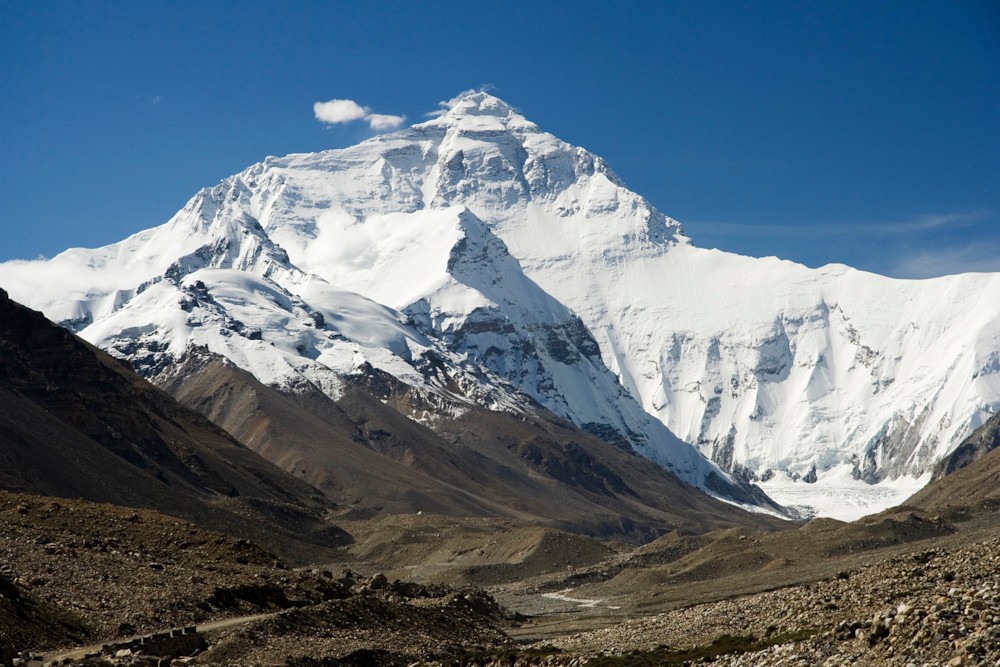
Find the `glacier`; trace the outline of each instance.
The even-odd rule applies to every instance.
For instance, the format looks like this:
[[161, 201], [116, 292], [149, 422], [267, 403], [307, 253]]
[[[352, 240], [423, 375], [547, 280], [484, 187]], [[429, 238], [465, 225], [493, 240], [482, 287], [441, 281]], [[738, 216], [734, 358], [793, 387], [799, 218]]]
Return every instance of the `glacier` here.
[[[927, 280], [897, 280], [833, 264], [815, 269], [775, 258], [753, 258], [697, 247], [678, 224], [628, 188], [601, 158], [549, 135], [497, 97], [476, 91], [461, 95], [434, 119], [342, 149], [269, 158], [197, 195], [167, 223], [101, 249], [71, 249], [51, 259], [0, 263], [0, 285], [16, 298], [131, 363], [153, 380], [194, 348], [220, 354], [266, 383], [289, 389], [308, 382], [336, 398], [343, 377], [371, 365], [434, 397], [442, 409], [457, 410], [467, 401], [502, 410], [527, 410], [535, 402], [582, 428], [658, 462], [691, 483], [716, 493], [712, 479], [755, 481], [775, 497], [826, 515], [837, 515], [836, 494], [870, 495], [863, 511], [876, 511], [902, 498], [890, 490], [918, 488], [934, 464], [1000, 407], [1000, 274], [965, 274]], [[428, 370], [443, 364], [447, 379]]]

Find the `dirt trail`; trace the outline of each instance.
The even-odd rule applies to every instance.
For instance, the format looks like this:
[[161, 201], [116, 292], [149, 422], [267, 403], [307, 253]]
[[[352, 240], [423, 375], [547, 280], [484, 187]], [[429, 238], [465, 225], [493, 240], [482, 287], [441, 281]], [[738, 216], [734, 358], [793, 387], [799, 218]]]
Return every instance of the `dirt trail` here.
[[[125, 643], [140, 637], [180, 629], [178, 628], [168, 628], [152, 633], [111, 640], [97, 644], [42, 654], [41, 660], [34, 660], [27, 663], [31, 667], [58, 662], [68, 659], [73, 660], [81, 660], [90, 654], [101, 652], [104, 646], [111, 644]], [[215, 631], [249, 623], [275, 616], [281, 612], [267, 612], [258, 614], [222, 619], [201, 624], [195, 626], [195, 631], [200, 634], [205, 634]]]

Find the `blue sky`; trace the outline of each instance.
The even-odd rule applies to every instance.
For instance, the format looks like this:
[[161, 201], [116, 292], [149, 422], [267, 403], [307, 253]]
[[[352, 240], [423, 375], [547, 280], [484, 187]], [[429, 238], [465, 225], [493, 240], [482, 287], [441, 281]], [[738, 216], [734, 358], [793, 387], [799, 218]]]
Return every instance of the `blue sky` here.
[[772, 254], [814, 266], [835, 261], [894, 276], [921, 277], [967, 270], [1000, 270], [1000, 2], [953, 2], [558, 2], [97, 2], [0, 0], [0, 231], [0, 260], [52, 255], [70, 246], [99, 246], [165, 221], [197, 191], [272, 154], [320, 150], [355, 143], [373, 132], [362, 122], [325, 127], [313, 117], [313, 103], [341, 97], [414, 122], [462, 90], [486, 85], [543, 128], [605, 157], [627, 184], [684, 225], [696, 244], [759, 256]]

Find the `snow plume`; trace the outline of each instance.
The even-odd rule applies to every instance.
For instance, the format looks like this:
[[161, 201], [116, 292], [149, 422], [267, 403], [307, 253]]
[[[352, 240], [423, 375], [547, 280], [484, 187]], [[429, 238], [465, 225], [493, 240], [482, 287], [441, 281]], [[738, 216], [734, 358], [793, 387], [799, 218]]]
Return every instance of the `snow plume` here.
[[353, 100], [345, 99], [333, 99], [326, 102], [315, 102], [313, 108], [316, 119], [325, 124], [340, 124], [360, 120], [368, 122], [372, 130], [380, 131], [398, 128], [405, 120], [405, 116], [371, 113], [370, 108], [362, 106]]
[[[148, 266], [138, 265], [126, 266], [109, 262], [106, 257], [97, 256], [96, 252], [83, 249], [70, 249], [49, 260], [41, 258], [36, 260], [13, 260], [0, 264], [0, 287], [8, 292], [11, 299], [44, 311], [49, 318], [58, 321], [82, 317], [105, 297], [119, 290], [131, 290], [149, 279], [151, 272]], [[40, 286], [45, 287], [40, 294]]]
[[304, 246], [304, 256], [309, 266], [327, 266], [334, 267], [343, 265], [365, 267], [371, 264], [369, 255], [377, 248], [378, 231], [375, 224], [365, 224], [351, 215], [340, 211], [326, 211], [317, 217], [315, 242]]

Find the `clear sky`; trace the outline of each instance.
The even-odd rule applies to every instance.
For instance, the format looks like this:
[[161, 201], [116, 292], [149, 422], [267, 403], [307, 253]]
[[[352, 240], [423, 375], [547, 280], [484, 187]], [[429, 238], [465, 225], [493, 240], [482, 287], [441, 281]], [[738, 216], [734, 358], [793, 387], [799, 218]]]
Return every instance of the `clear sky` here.
[[165, 221], [197, 191], [266, 157], [350, 145], [373, 133], [363, 121], [324, 127], [313, 115], [314, 102], [350, 98], [380, 114], [405, 115], [413, 123], [462, 90], [486, 85], [545, 130], [605, 157], [629, 186], [683, 225], [696, 244], [752, 255], [774, 255], [816, 266], [835, 261], [894, 276], [919, 277], [969, 270], [1000, 270], [1000, 1], [691, 2], [468, 2], [132, 2], [0, 0], [0, 260], [50, 256], [70, 246], [99, 246]]

